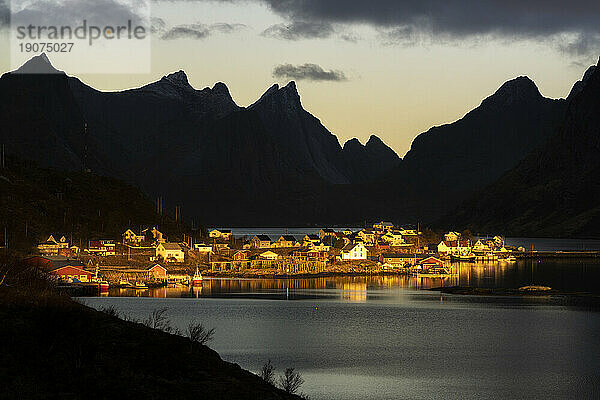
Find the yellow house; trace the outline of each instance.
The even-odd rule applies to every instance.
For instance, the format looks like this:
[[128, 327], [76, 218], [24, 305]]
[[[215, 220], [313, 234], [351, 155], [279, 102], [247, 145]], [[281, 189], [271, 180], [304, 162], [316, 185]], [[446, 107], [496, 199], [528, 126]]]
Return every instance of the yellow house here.
[[232, 231], [230, 230], [225, 230], [213, 229], [213, 230], [209, 232], [209, 237], [212, 238], [217, 238], [221, 239], [228, 240], [230, 239], [232, 235]]
[[137, 235], [133, 230], [129, 229], [127, 229], [122, 235], [122, 242], [125, 243], [139, 244], [145, 240], [145, 236], [143, 235]]
[[260, 254], [260, 258], [268, 260], [277, 260], [279, 257], [280, 256], [276, 253], [271, 251], [267, 251]]
[[183, 249], [179, 244], [175, 243], [159, 243], [156, 249], [156, 257], [164, 260], [168, 262], [184, 262], [185, 258], [185, 253]]

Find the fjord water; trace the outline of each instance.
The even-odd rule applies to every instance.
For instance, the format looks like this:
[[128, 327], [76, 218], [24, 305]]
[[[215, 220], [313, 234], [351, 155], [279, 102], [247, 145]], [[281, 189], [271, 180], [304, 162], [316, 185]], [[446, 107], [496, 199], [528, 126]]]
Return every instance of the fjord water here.
[[[557, 284], [572, 273], [577, 277], [566, 287], [592, 279], [598, 283], [599, 264], [550, 263], [551, 269], [533, 263], [521, 262], [511, 266], [461, 266], [460, 276], [449, 282], [393, 276], [375, 277], [340, 277], [286, 280], [206, 279], [201, 289], [159, 289], [144, 292], [126, 291], [110, 293], [112, 297], [83, 299], [88, 305], [98, 308], [112, 305], [124, 314], [143, 319], [156, 308], [167, 307], [171, 322], [183, 329], [191, 319], [216, 329], [215, 340], [209, 344], [225, 359], [257, 372], [269, 358], [280, 372], [291, 365], [301, 372], [306, 381], [301, 389], [313, 399], [529, 399], [600, 398], [600, 313], [553, 304], [546, 298], [483, 297], [450, 295], [419, 289], [446, 284], [469, 283], [473, 285], [511, 287], [525, 283]], [[544, 277], [540, 271], [551, 271]]]

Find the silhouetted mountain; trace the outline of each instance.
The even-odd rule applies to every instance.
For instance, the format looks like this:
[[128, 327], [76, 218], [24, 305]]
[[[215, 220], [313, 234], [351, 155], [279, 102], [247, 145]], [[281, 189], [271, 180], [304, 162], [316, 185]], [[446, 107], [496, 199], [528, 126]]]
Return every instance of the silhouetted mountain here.
[[600, 236], [600, 68], [589, 68], [583, 80], [577, 83], [571, 92], [567, 112], [559, 130], [547, 140], [546, 144], [532, 152], [517, 166], [495, 183], [461, 206], [459, 210], [444, 221], [448, 224], [458, 224], [478, 232], [501, 232], [513, 235], [546, 236]]
[[407, 197], [401, 193], [409, 192], [415, 202], [414, 207], [421, 217], [430, 220], [443, 214], [475, 191], [493, 182], [524, 158], [530, 151], [541, 144], [555, 131], [563, 117], [566, 104], [564, 100], [554, 100], [543, 97], [533, 82], [528, 77], [519, 77], [505, 83], [492, 95], [482, 101], [481, 105], [468, 113], [461, 119], [453, 123], [432, 128], [416, 137], [402, 163], [386, 181], [399, 183], [401, 199]]
[[583, 78], [575, 83], [567, 98], [569, 102], [574, 96], [580, 92], [587, 83], [589, 79], [594, 72], [597, 67], [597, 66], [593, 65], [588, 68], [584, 74]]
[[[67, 76], [52, 67], [45, 55], [33, 57], [17, 71], [4, 74], [0, 80], [0, 121], [1, 127], [0, 138], [8, 153], [23, 159], [37, 160], [42, 164], [63, 169], [81, 169], [85, 162], [85, 150], [84, 117], [67, 84]], [[102, 161], [91, 156], [87, 162], [96, 169], [105, 172]], [[44, 71], [48, 73], [39, 74], [29, 73], [35, 71]], [[93, 147], [95, 143], [92, 138], [89, 145]]]
[[544, 98], [529, 78], [521, 77], [506, 83], [478, 107], [454, 123], [433, 128], [417, 137], [403, 161], [375, 135], [363, 146], [356, 140], [349, 140], [342, 149], [337, 139], [313, 116], [304, 109], [294, 81], [283, 87], [274, 85], [248, 108], [237, 106], [223, 83], [197, 91], [182, 70], [139, 88], [117, 92], [99, 92], [77, 79], [56, 71], [45, 57], [39, 56], [22, 66], [54, 72], [40, 75], [7, 73], [0, 80], [2, 138], [8, 153], [35, 160], [43, 165], [72, 170], [88, 168], [97, 173], [122, 179], [139, 187], [152, 198], [162, 196], [167, 207], [182, 206], [184, 216], [208, 223], [256, 225], [362, 222], [366, 219], [390, 218], [399, 222], [431, 221], [518, 164], [529, 152], [546, 141], [562, 120], [567, 101]]
[[302, 168], [313, 169], [325, 180], [332, 183], [349, 183], [353, 180], [344, 169], [345, 163], [341, 147], [336, 136], [332, 134], [321, 124], [319, 120], [303, 109], [295, 84], [292, 80], [287, 86], [281, 88], [276, 84], [267, 90], [258, 101], [248, 108], [257, 112], [261, 119], [267, 131], [273, 138], [277, 142], [292, 152], [294, 159]]
[[347, 174], [353, 177], [353, 182], [367, 182], [375, 179], [390, 171], [399, 165], [401, 161], [397, 154], [386, 145], [376, 135], [372, 135], [364, 146], [356, 139], [352, 139], [346, 142], [343, 147], [343, 155], [347, 162], [346, 167]]

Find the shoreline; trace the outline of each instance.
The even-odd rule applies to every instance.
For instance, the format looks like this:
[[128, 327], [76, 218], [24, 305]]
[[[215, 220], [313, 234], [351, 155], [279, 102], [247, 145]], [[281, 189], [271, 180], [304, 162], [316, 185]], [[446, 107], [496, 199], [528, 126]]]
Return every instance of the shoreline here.
[[448, 287], [440, 287], [425, 289], [424, 290], [438, 292], [445, 294], [463, 296], [492, 297], [525, 298], [546, 298], [550, 300], [549, 305], [575, 306], [600, 311], [600, 293], [582, 292], [565, 291], [548, 288], [547, 290], [528, 290], [521, 288], [517, 289], [513, 288], [487, 288], [460, 286], [450, 286]]

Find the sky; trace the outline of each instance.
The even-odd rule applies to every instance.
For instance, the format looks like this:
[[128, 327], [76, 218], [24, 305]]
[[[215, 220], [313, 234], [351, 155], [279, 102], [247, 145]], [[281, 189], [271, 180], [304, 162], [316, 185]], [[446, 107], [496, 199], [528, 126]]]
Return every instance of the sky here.
[[[544, 96], [555, 98], [565, 97], [575, 81], [579, 80], [588, 66], [596, 63], [600, 54], [600, 1], [516, 0], [445, 0], [400, 1], [396, 0], [221, 0], [153, 0], [151, 4], [152, 27], [150, 65], [147, 72], [123, 74], [84, 73], [76, 75], [84, 82], [100, 90], [119, 90], [141, 86], [174, 71], [184, 70], [193, 86], [200, 89], [218, 82], [226, 83], [236, 103], [242, 106], [252, 104], [273, 82], [282, 85], [295, 79], [304, 106], [338, 137], [341, 144], [355, 136], [364, 144], [371, 134], [377, 135], [401, 156], [407, 152], [414, 137], [434, 126], [455, 121], [477, 106], [504, 82], [517, 76], [527, 75], [535, 82]], [[0, 35], [0, 72], [11, 71], [7, 32]], [[55, 4], [63, 6], [89, 0], [27, 0], [39, 4], [45, 13], [51, 13]], [[0, 4], [0, 21], [7, 25], [8, 6]], [[70, 71], [55, 62], [57, 68]]]

